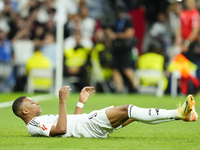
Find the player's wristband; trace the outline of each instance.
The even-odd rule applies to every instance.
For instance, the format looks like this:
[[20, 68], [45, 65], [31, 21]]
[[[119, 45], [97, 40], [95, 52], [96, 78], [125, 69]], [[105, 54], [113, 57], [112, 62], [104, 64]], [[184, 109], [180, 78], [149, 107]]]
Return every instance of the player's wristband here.
[[77, 107], [83, 108], [84, 106], [84, 104], [80, 102], [78, 102], [77, 105]]

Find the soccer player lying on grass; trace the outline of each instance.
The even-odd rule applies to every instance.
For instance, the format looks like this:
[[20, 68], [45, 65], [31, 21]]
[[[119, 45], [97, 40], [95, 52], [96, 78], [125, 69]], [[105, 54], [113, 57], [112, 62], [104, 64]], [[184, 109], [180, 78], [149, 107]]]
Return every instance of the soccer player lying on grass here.
[[109, 107], [99, 110], [95, 110], [88, 114], [82, 114], [83, 106], [87, 101], [90, 95], [91, 95], [95, 92], [93, 87], [87, 87], [83, 88], [80, 94], [80, 98], [73, 115], [67, 115], [65, 104], [68, 97], [69, 90], [71, 90], [69, 86], [63, 86], [59, 92], [59, 115], [47, 115], [39, 116], [42, 112], [38, 102], [36, 102], [29, 98], [24, 96], [17, 98], [13, 103], [12, 107], [14, 114], [21, 118], [26, 124], [28, 130], [31, 135], [42, 136], [47, 136], [54, 137], [52, 136], [71, 137], [76, 137], [99, 138], [106, 138], [109, 134], [115, 130], [125, 126], [134, 121], [137, 121], [152, 124], [176, 120], [193, 121], [197, 121], [198, 115], [195, 110], [195, 103], [193, 95], [188, 95], [186, 100], [184, 104], [177, 109], [172, 110], [158, 109], [149, 108], [149, 109], [144, 108], [140, 108], [136, 106], [127, 104], [122, 106], [115, 107], [113, 106]]

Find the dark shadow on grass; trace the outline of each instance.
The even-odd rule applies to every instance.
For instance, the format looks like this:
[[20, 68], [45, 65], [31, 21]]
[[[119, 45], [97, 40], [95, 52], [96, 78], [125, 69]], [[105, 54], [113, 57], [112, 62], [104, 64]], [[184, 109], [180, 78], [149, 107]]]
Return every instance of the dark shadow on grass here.
[[169, 141], [176, 140], [186, 140], [191, 138], [187, 138], [183, 137], [182, 138], [172, 137], [140, 137], [136, 136], [138, 137], [131, 137], [132, 139], [140, 141], [141, 140], [152, 140], [156, 141], [161, 140]]
[[36, 136], [26, 135], [0, 135], [0, 137], [27, 137], [40, 138], [50, 138], [48, 137], [40, 136]]
[[167, 141], [176, 140], [189, 140], [190, 138], [183, 137], [179, 138], [175, 137], [163, 137], [165, 136], [159, 137], [151, 137], [145, 136], [147, 137], [143, 136], [136, 136], [134, 137], [109, 137], [106, 139], [126, 139], [139, 140], [137, 141], [144, 140], [156, 140], [154, 141], [159, 140], [163, 140]]
[[23, 135], [0, 135], [0, 139], [1, 137], [4, 138], [11, 138], [9, 137], [16, 138], [14, 137], [19, 138], [30, 138], [28, 137], [33, 138], [48, 138], [46, 139], [50, 138], [49, 139], [55, 138], [56, 139], [60, 138], [64, 139], [62, 138], [70, 139], [68, 138], [73, 139], [78, 139], [76, 140], [81, 139], [90, 140], [92, 139], [97, 140], [101, 139], [102, 140], [112, 140], [123, 139], [128, 140], [126, 139], [131, 140], [139, 140], [137, 141], [146, 140], [152, 140], [156, 141], [163, 140], [167, 141], [178, 140], [190, 140], [190, 138], [186, 138], [184, 137], [180, 138], [172, 137], [145, 137], [143, 136], [139, 137], [141, 136], [131, 137], [116, 137], [100, 138], [84, 138], [68, 137], [69, 138], [65, 137], [51, 137], [39, 136]]

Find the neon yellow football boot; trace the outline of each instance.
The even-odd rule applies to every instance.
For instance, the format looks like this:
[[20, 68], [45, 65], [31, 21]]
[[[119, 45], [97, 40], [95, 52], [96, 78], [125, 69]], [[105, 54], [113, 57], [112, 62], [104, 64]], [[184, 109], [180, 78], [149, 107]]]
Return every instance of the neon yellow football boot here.
[[178, 119], [182, 119], [183, 120], [189, 116], [192, 110], [193, 105], [194, 107], [193, 101], [194, 97], [192, 95], [188, 95], [186, 99], [186, 100], [182, 106], [181, 105], [179, 102], [179, 108], [177, 110], [178, 115]]
[[188, 122], [195, 121], [198, 119], [198, 115], [196, 111], [195, 110], [195, 105], [196, 103], [193, 96], [191, 98], [192, 102], [191, 106], [192, 110], [189, 114], [189, 115], [184, 118], [184, 121]]

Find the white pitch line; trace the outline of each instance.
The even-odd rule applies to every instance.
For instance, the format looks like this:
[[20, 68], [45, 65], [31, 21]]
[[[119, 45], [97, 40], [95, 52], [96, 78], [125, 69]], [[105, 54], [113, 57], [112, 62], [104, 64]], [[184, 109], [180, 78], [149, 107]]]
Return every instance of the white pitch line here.
[[[43, 95], [39, 95], [31, 97], [31, 99], [33, 99], [35, 101], [42, 101], [49, 100], [57, 97], [53, 94], [45, 94]], [[4, 102], [0, 103], [0, 108], [2, 108], [12, 106], [12, 104], [14, 100], [12, 101]]]

